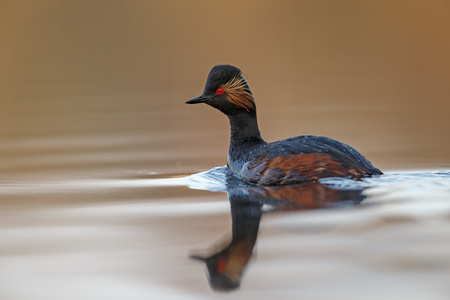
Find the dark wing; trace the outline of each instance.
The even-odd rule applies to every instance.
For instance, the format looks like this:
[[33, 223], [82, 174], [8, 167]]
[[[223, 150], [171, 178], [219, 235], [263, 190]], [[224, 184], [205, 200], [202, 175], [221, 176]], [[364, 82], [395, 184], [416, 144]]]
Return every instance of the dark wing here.
[[383, 173], [376, 168], [363, 156], [353, 148], [345, 144], [330, 138], [314, 136], [300, 136], [272, 143], [268, 143], [257, 152], [251, 162], [246, 165], [246, 169], [242, 173], [243, 177], [250, 181], [264, 185], [281, 184], [290, 184], [302, 182], [313, 181], [326, 177], [346, 177], [359, 178], [372, 175], [381, 174]]
[[316, 136], [311, 136], [305, 135], [284, 140], [289, 149], [287, 150], [292, 154], [309, 154], [311, 153], [318, 154], [322, 153], [331, 155], [333, 159], [350, 168], [356, 168], [366, 172], [371, 175], [382, 174], [380, 170], [374, 167], [371, 162], [367, 160], [364, 156], [355, 149], [348, 145], [328, 137]]

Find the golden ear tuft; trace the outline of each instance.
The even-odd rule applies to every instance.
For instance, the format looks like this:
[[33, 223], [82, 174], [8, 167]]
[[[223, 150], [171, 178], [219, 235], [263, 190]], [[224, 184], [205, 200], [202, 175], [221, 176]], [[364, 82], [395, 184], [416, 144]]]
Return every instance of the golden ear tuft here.
[[229, 101], [239, 107], [243, 108], [249, 112], [256, 109], [254, 99], [248, 88], [245, 78], [241, 75], [237, 76], [233, 78], [224, 85], [222, 87]]

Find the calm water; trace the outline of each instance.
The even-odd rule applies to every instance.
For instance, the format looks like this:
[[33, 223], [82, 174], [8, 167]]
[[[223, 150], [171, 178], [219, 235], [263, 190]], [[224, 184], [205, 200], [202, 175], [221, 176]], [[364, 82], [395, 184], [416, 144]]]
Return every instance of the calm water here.
[[[120, 299], [190, 299], [224, 297], [229, 294], [216, 293], [213, 289], [239, 288], [234, 290], [233, 297], [269, 299], [294, 295], [315, 299], [329, 299], [338, 294], [350, 299], [377, 299], [381, 296], [390, 299], [445, 299], [449, 293], [450, 267], [450, 172], [445, 170], [413, 171], [387, 171], [384, 176], [357, 181], [342, 179], [327, 179], [318, 184], [273, 189], [250, 186], [227, 174], [225, 166], [199, 173], [205, 166], [224, 161], [226, 154], [226, 142], [215, 136], [214, 130], [226, 134], [226, 120], [209, 120], [212, 128], [191, 130], [196, 124], [173, 130], [169, 124], [160, 131], [126, 135], [121, 133], [100, 135], [82, 133], [61, 135], [48, 127], [49, 137], [10, 139], [1, 152], [5, 159], [0, 192], [1, 215], [0, 244], [0, 289], [4, 299]], [[131, 107], [128, 112], [121, 104], [120, 109], [100, 115], [105, 118], [130, 117], [129, 124], [141, 122], [135, 117], [151, 115], [152, 122], [163, 122], [168, 113], [163, 109]], [[180, 107], [171, 111], [182, 125], [193, 121], [180, 100]], [[227, 276], [217, 276], [220, 253], [226, 256]], [[216, 111], [200, 110], [206, 119]], [[82, 126], [91, 126], [87, 120]]]
[[[50, 299], [278, 299], [447, 299], [450, 294], [450, 121], [450, 28], [447, 3], [368, 1], [364, 4], [296, 1], [232, 2], [241, 8], [233, 13], [210, 1], [154, 1], [112, 2], [106, 6], [100, 1], [22, 3], [14, 0], [0, 9], [0, 33], [5, 41], [0, 50], [0, 296], [4, 300]], [[245, 70], [256, 99], [262, 136], [269, 141], [305, 134], [327, 135], [354, 146], [386, 174], [360, 181], [332, 178], [313, 184], [279, 188], [252, 187], [227, 173], [225, 167], [229, 139], [227, 119], [209, 107], [184, 105], [185, 101], [201, 93], [208, 70], [216, 63], [233, 63]], [[231, 289], [231, 294], [215, 291]]]

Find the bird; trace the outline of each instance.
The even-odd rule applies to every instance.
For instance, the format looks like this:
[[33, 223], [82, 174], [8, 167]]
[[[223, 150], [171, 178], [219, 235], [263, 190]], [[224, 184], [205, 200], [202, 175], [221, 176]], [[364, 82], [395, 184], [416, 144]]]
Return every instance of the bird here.
[[231, 172], [247, 182], [264, 186], [277, 185], [290, 185], [316, 181], [322, 178], [333, 177], [342, 177], [356, 179], [384, 174], [353, 147], [328, 137], [309, 135], [303, 135], [273, 142], [267, 142], [262, 139], [258, 125], [255, 101], [245, 76], [239, 68], [231, 65], [216, 65], [209, 72], [204, 89], [201, 95], [186, 102], [188, 104], [204, 103], [219, 110], [228, 117], [231, 129], [231, 134], [227, 162], [227, 166]]

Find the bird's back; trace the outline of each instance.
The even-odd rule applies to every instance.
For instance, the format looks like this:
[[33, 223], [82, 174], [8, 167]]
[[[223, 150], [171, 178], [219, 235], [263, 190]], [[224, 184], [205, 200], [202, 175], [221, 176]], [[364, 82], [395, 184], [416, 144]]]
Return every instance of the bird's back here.
[[383, 174], [380, 170], [376, 168], [362, 155], [356, 150], [350, 146], [330, 138], [317, 136], [313, 136], [305, 135], [270, 143], [263, 143], [235, 151], [240, 153], [230, 153], [229, 164], [233, 166], [232, 171], [236, 173], [247, 181], [264, 185], [285, 184], [290, 184], [313, 181], [326, 177], [344, 177], [359, 178], [372, 175]]

